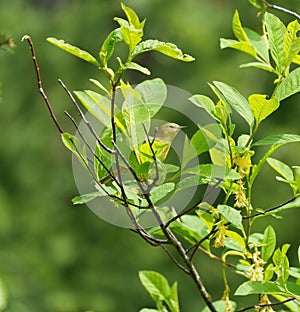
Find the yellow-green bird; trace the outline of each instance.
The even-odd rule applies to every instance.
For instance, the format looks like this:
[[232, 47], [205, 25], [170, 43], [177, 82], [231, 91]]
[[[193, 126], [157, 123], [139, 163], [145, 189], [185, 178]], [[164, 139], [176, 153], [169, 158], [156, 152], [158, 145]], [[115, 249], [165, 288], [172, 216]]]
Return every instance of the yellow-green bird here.
[[154, 141], [150, 141], [151, 147], [150, 149], [149, 142], [145, 142], [140, 146], [139, 151], [138, 160], [140, 164], [147, 162], [154, 162], [154, 154], [157, 159], [162, 162], [166, 159], [172, 143], [179, 131], [184, 127], [172, 122], [168, 122], [159, 127], [155, 134]]

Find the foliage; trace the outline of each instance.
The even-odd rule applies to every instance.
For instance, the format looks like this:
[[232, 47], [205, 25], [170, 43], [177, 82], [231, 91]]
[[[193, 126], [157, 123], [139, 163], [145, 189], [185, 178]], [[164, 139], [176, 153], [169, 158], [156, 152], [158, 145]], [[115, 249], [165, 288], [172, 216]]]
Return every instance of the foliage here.
[[[189, 99], [193, 104], [207, 112], [215, 121], [221, 134], [221, 139], [216, 137], [212, 124], [205, 128], [200, 128], [183, 148], [187, 150], [193, 144], [195, 153], [185, 153], [185, 163], [179, 170], [157, 159], [153, 146], [156, 141], [148, 136], [153, 117], [158, 113], [164, 102], [160, 91], [166, 88], [161, 79], [143, 81], [135, 87], [122, 80], [126, 70], [134, 70], [149, 75], [149, 69], [133, 61], [138, 55], [153, 50], [181, 61], [193, 61], [192, 57], [185, 54], [173, 44], [152, 40], [142, 41], [144, 24], [132, 9], [122, 4], [127, 19], [115, 18], [119, 26], [108, 35], [100, 50], [98, 59], [85, 51], [55, 38], [48, 38], [49, 42], [74, 55], [94, 65], [108, 77], [109, 88], [98, 81], [92, 80], [100, 89], [101, 93], [90, 91], [76, 91], [75, 94], [81, 102], [98, 120], [105, 128], [99, 135], [89, 125], [76, 101], [66, 87], [61, 83], [71, 98], [89, 131], [94, 135], [97, 143], [94, 149], [79, 131], [80, 142], [74, 135], [62, 133], [63, 143], [72, 151], [87, 170], [95, 184], [95, 192], [77, 197], [75, 203], [87, 202], [97, 197], [109, 196], [119, 208], [123, 207], [134, 231], [150, 244], [163, 248], [179, 268], [192, 277], [207, 307], [202, 311], [235, 311], [237, 296], [260, 295], [260, 299], [248, 309], [256, 307], [261, 310], [283, 303], [293, 312], [299, 301], [299, 268], [290, 267], [288, 255], [289, 244], [276, 248], [276, 232], [271, 226], [267, 226], [263, 234], [252, 231], [255, 220], [271, 215], [277, 217], [280, 211], [299, 207], [299, 165], [292, 168], [280, 161], [270, 157], [278, 148], [288, 143], [299, 143], [300, 135], [286, 134], [272, 135], [257, 141], [256, 135], [262, 122], [278, 109], [281, 101], [298, 92], [299, 70], [293, 64], [298, 65], [299, 41], [297, 33], [300, 29], [297, 20], [285, 26], [279, 18], [267, 11], [268, 6], [262, 5], [257, 1], [249, 1], [256, 7], [262, 9], [263, 19], [263, 35], [243, 27], [237, 10], [234, 15], [232, 25], [236, 40], [221, 39], [221, 48], [234, 48], [252, 56], [256, 62], [248, 63], [243, 67], [255, 67], [276, 75], [272, 95], [252, 93], [247, 99], [234, 87], [218, 80], [209, 85], [217, 98], [216, 102], [205, 95], [194, 95]], [[282, 177], [276, 179], [290, 185], [292, 193], [291, 201], [264, 210], [252, 206], [253, 186], [257, 176], [266, 162]], [[154, 272], [140, 272], [140, 280], [156, 303], [157, 311], [179, 311], [176, 283], [170, 287], [164, 277]], [[172, 211], [171, 207], [165, 212], [164, 200], [172, 192], [171, 197], [182, 189], [201, 185], [209, 185], [222, 190], [224, 198], [210, 206], [204, 196], [191, 206], [181, 211]], [[200, 277], [201, 272], [194, 257], [200, 251], [223, 264], [224, 293], [221, 300], [212, 299]], [[246, 279], [234, 292], [234, 302], [230, 298], [230, 287], [227, 280], [227, 268], [232, 269]], [[118, 42], [123, 42], [129, 50], [126, 59], [117, 58], [118, 64], [115, 68], [109, 64]], [[185, 166], [191, 161], [206, 152], [210, 154], [212, 162], [191, 168]], [[157, 226], [148, 230], [143, 225], [144, 210], [153, 215]], [[141, 157], [141, 146], [147, 141], [153, 154], [151, 163]], [[234, 122], [235, 112], [247, 123], [247, 133], [240, 132]], [[252, 157], [262, 146], [268, 146], [267, 151], [256, 164], [252, 162]], [[122, 97], [120, 108], [116, 100], [117, 90]], [[124, 180], [123, 169], [131, 174], [129, 180]], [[178, 253], [174, 258], [170, 251], [171, 247]], [[75, 127], [79, 129], [73, 117], [68, 114]], [[273, 304], [270, 300], [270, 295], [279, 301]], [[230, 262], [226, 259], [230, 256], [238, 260]], [[177, 182], [178, 173], [185, 178]], [[31, 39], [25, 35], [26, 40], [31, 44]], [[149, 94], [155, 98], [150, 101]], [[220, 156], [225, 162], [220, 163]]]

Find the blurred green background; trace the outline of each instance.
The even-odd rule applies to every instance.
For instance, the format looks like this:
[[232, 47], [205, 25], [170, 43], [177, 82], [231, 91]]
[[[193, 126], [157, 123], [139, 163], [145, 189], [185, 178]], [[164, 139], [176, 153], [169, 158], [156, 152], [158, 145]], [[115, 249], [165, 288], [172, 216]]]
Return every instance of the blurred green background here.
[[[8, 304], [6, 311], [13, 312], [77, 312], [89, 309], [99, 312], [136, 311], [145, 306], [153, 306], [151, 300], [138, 281], [137, 272], [145, 269], [163, 272], [171, 282], [178, 280], [182, 311], [198, 312], [202, 302], [191, 281], [174, 267], [171, 262], [161, 250], [147, 246], [141, 239], [128, 230], [105, 223], [84, 206], [72, 206], [71, 199], [78, 194], [73, 179], [70, 153], [65, 150], [51, 121], [38, 91], [30, 53], [26, 43], [20, 43], [23, 34], [29, 34], [34, 41], [45, 88], [57, 114], [63, 125], [69, 124], [62, 112], [66, 109], [75, 112], [57, 81], [60, 77], [71, 89], [78, 90], [90, 88], [89, 77], [97, 78], [98, 73], [92, 66], [61, 51], [46, 42], [45, 38], [51, 36], [61, 38], [85, 49], [96, 55], [104, 38], [116, 26], [112, 19], [122, 14], [119, 1], [105, 0], [0, 0], [0, 31], [12, 36], [16, 44], [15, 52], [11, 54], [0, 51], [0, 80], [2, 84], [2, 95], [0, 120], [0, 276], [7, 290]], [[269, 74], [253, 69], [239, 69], [240, 64], [251, 59], [233, 50], [220, 51], [219, 46], [219, 37], [232, 38], [231, 19], [235, 8], [239, 9], [242, 23], [259, 31], [259, 21], [254, 10], [246, 0], [187, 0], [181, 1], [159, 0], [124, 0], [125, 4], [133, 7], [142, 18], [147, 17], [145, 38], [156, 38], [175, 43], [186, 52], [196, 57], [196, 61], [187, 65], [154, 53], [147, 54], [141, 62], [151, 68], [152, 77], [162, 77], [166, 83], [186, 90], [191, 93], [211, 94], [207, 85], [207, 81], [220, 80], [237, 87], [246, 97], [251, 93], [270, 93], [273, 77]], [[258, 137], [279, 133], [299, 133], [300, 96], [296, 95], [291, 100], [283, 102], [281, 106], [262, 127]], [[256, 207], [269, 208], [291, 197], [291, 193], [287, 187], [275, 181], [275, 174], [267, 166], [258, 178], [254, 202]], [[290, 242], [295, 245], [289, 252], [296, 266], [296, 248], [299, 243], [298, 221], [299, 211], [295, 210], [283, 214], [284, 221], [269, 218], [256, 226], [259, 231], [265, 228], [267, 222], [272, 223], [278, 232], [278, 243]], [[203, 278], [214, 297], [220, 296], [223, 290], [220, 280], [221, 267], [212, 263], [207, 257], [196, 258], [204, 274]], [[274, 156], [291, 165], [299, 165], [299, 144], [280, 149]], [[284, 0], [276, 3], [300, 12], [299, 1]], [[126, 77], [133, 83], [141, 82], [144, 76], [137, 74]], [[234, 285], [242, 280], [230, 277]], [[286, 20], [292, 20], [288, 15], [278, 14]]]

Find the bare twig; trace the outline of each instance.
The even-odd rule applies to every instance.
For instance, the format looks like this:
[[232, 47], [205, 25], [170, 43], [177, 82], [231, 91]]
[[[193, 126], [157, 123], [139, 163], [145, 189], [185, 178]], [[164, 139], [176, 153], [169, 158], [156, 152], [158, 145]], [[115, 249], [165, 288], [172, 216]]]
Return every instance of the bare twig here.
[[289, 203], [293, 202], [297, 197], [294, 197], [289, 200], [283, 203], [271, 208], [265, 210], [261, 212], [258, 212], [254, 214], [248, 216], [244, 216], [241, 218], [246, 219], [250, 219], [258, 216], [262, 216], [268, 213], [276, 210], [280, 208]]
[[179, 213], [166, 222], [166, 227], [167, 227], [173, 222], [183, 216], [187, 214], [197, 208], [198, 205], [205, 201], [205, 200], [209, 195], [223, 180], [220, 180], [216, 183], [215, 184], [210, 191], [206, 193], [204, 197], [197, 202], [195, 204]]
[[[65, 113], [70, 120], [71, 120], [77, 131], [79, 135], [85, 144], [92, 154], [103, 167], [114, 182], [120, 187], [120, 186], [117, 180], [114, 176], [112, 172], [110, 170], [98, 156], [99, 155], [96, 155], [93, 149], [87, 141], [76, 122], [74, 118], [66, 111], [65, 112]], [[100, 180], [99, 182], [101, 182]]]
[[25, 35], [22, 39], [23, 42], [25, 39], [28, 43], [30, 47], [35, 70], [36, 72], [37, 82], [39, 91], [41, 94], [47, 107], [51, 117], [56, 127], [60, 133], [63, 133], [64, 132], [57, 119], [55, 115], [51, 105], [45, 92], [43, 88], [40, 72], [39, 66], [37, 60], [33, 43], [30, 37], [31, 36]]
[[167, 254], [170, 258], [175, 264], [175, 265], [186, 273], [186, 274], [191, 275], [190, 271], [187, 269], [177, 261], [177, 260], [164, 245], [161, 245], [161, 247]]
[[289, 14], [295, 17], [300, 20], [300, 15], [295, 12], [285, 8], [272, 4], [268, 3], [267, 1], [263, 0], [263, 1], [266, 5], [269, 8], [281, 11]]
[[150, 139], [144, 123], [142, 123], [143, 128], [146, 135], [148, 146], [149, 144], [150, 151], [151, 151], [154, 164], [155, 168], [155, 176], [151, 184], [149, 185], [148, 186], [147, 193], [150, 193], [151, 189], [155, 186], [156, 183], [159, 179], [159, 173], [157, 161], [156, 155], [153, 149], [153, 144], [155, 140], [155, 136], [157, 131], [157, 127], [155, 133], [155, 134], [153, 138], [152, 142], [150, 142]]
[[84, 122], [91, 133], [95, 138], [99, 145], [106, 151], [111, 154], [112, 154], [115, 152], [109, 148], [101, 141], [93, 127], [91, 125], [89, 121], [87, 120], [80, 107], [76, 100], [72, 94], [60, 78], [58, 81], [63, 88], [66, 92], [69, 97], [76, 108], [79, 114], [83, 121]]
[[263, 303], [257, 304], [243, 308], [238, 310], [237, 312], [242, 312], [253, 309], [257, 310], [257, 308], [269, 307], [278, 306], [291, 301], [295, 300], [297, 299], [291, 298], [287, 298], [289, 299], [279, 302], [270, 303], [262, 304]]

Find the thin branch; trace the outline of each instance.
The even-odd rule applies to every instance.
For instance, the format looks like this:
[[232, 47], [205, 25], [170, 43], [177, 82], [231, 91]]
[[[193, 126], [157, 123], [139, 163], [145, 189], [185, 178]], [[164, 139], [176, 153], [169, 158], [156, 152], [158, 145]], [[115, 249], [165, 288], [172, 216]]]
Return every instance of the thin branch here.
[[272, 4], [268, 3], [267, 1], [263, 0], [263, 1], [266, 5], [269, 8], [281, 11], [289, 14], [295, 17], [300, 20], [300, 15], [295, 12], [279, 6]]
[[276, 210], [280, 208], [289, 203], [293, 202], [297, 197], [298, 196], [294, 197], [287, 201], [274, 207], [267, 209], [262, 212], [258, 212], [254, 214], [247, 216], [243, 216], [242, 218], [246, 220], [246, 219], [250, 219], [255, 217], [264, 215], [268, 213]]
[[150, 193], [151, 189], [155, 186], [156, 183], [159, 179], [159, 173], [157, 161], [156, 155], [153, 149], [153, 143], [154, 143], [157, 130], [157, 127], [152, 141], [151, 143], [150, 140], [150, 139], [148, 134], [144, 123], [142, 123], [143, 128], [146, 135], [148, 145], [149, 145], [153, 160], [155, 168], [155, 176], [151, 184], [148, 186], [147, 193]]
[[189, 247], [186, 252], [187, 252], [188, 255], [191, 251], [191, 255], [189, 257], [190, 260], [192, 260], [198, 248], [204, 241], [208, 239], [218, 231], [217, 227], [218, 226], [214, 225], [209, 233], [201, 239], [195, 244]]
[[171, 219], [167, 221], [166, 226], [167, 227], [173, 222], [179, 218], [187, 214], [197, 208], [198, 205], [205, 201], [205, 200], [209, 195], [223, 180], [218, 180], [218, 182], [214, 184], [211, 190], [205, 194], [205, 196], [197, 202], [195, 204], [179, 213], [175, 216], [171, 218]]
[[262, 304], [262, 303], [246, 307], [238, 310], [237, 312], [243, 312], [248, 310], [253, 309], [257, 310], [257, 308], [269, 307], [278, 306], [291, 301], [296, 300], [295, 298], [287, 298], [289, 299], [280, 302], [276, 302], [272, 303]]
[[76, 100], [72, 94], [60, 78], [58, 81], [63, 88], [66, 92], [69, 97], [76, 108], [79, 114], [83, 121], [86, 125], [91, 133], [95, 138], [99, 145], [106, 151], [111, 154], [112, 154], [115, 152], [109, 148], [101, 141], [93, 127], [91, 125], [89, 121], [87, 120], [80, 107]]
[[161, 247], [167, 254], [170, 258], [175, 264], [175, 265], [186, 273], [186, 274], [191, 275], [191, 272], [178, 262], [177, 260], [166, 247], [167, 246], [161, 245]]
[[[76, 122], [74, 118], [66, 111], [64, 112], [67, 116], [72, 122], [78, 133], [81, 138], [92, 154], [98, 161], [103, 167], [114, 182], [120, 187], [120, 186], [117, 180], [114, 176], [113, 174], [100, 158], [95, 153], [93, 149], [87, 141]], [[100, 180], [99, 182], [101, 182]]]
[[30, 46], [32, 58], [34, 65], [34, 66], [36, 73], [38, 87], [39, 91], [41, 94], [47, 107], [51, 117], [56, 127], [61, 134], [64, 132], [57, 119], [55, 115], [51, 105], [45, 92], [43, 88], [40, 72], [39, 66], [37, 60], [33, 43], [30, 37], [31, 36], [25, 35], [22, 39], [22, 41], [26, 40]]

